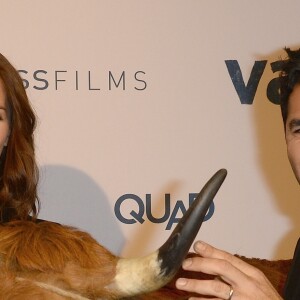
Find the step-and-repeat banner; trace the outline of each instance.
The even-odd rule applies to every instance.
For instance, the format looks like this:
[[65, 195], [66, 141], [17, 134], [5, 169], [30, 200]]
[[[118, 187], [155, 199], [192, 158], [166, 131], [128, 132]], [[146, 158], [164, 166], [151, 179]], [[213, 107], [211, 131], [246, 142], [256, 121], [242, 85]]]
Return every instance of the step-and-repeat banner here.
[[283, 47], [299, 47], [299, 17], [300, 1], [294, 0], [285, 5], [279, 0], [258, 1], [176, 0], [130, 0], [126, 1], [98, 0], [41, 0], [1, 0], [0, 5], [1, 51], [19, 71], [38, 118], [36, 134], [36, 148], [40, 174], [39, 194], [42, 205], [40, 217], [78, 227], [89, 232], [101, 243], [115, 253], [125, 256], [144, 255], [160, 246], [166, 239], [206, 181], [220, 168], [227, 168], [228, 175], [207, 215], [197, 238], [234, 253], [263, 258], [285, 258], [291, 256], [300, 230], [299, 206], [299, 188], [287, 160], [282, 122], [278, 102], [278, 85], [277, 78], [280, 68], [278, 61], [285, 57]]

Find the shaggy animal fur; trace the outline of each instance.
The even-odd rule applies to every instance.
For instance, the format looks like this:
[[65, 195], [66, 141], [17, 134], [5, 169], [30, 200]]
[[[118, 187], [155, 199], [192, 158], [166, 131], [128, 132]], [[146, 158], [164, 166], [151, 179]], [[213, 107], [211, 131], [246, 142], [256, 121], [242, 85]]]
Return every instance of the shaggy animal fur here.
[[[17, 221], [4, 224], [0, 226], [0, 253], [1, 267], [0, 294], [3, 300], [18, 299], [55, 299], [55, 294], [58, 299], [80, 299], [79, 296], [91, 299], [114, 299], [113, 292], [103, 288], [111, 282], [115, 275], [115, 266], [118, 259], [95, 241], [91, 236], [84, 232], [72, 228], [49, 222], [44, 222], [38, 223]], [[65, 297], [58, 297], [59, 293]]]
[[[112, 281], [115, 276], [116, 265], [118, 258], [101, 246], [88, 234], [73, 228], [49, 222], [36, 223], [29, 221], [15, 221], [0, 225], [0, 300], [59, 300], [76, 299], [80, 300], [105, 299], [119, 299], [120, 297], [107, 287]], [[283, 261], [273, 262], [262, 260], [242, 258], [263, 271], [281, 294], [290, 261]], [[176, 278], [169, 285], [155, 292], [129, 298], [133, 300], [178, 299], [188, 299], [189, 294], [177, 290], [174, 285]], [[202, 274], [190, 272], [188, 273], [181, 270], [176, 277], [184, 276], [207, 279], [209, 276]]]

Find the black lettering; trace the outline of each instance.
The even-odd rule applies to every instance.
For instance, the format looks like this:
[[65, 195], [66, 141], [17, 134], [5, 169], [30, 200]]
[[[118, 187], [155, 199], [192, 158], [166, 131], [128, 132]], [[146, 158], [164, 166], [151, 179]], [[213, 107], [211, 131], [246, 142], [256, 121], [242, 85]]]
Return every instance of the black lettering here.
[[88, 76], [89, 84], [89, 90], [100, 90], [100, 88], [92, 88], [91, 85], [91, 72], [90, 71], [88, 72], [89, 78]]
[[141, 91], [146, 89], [147, 88], [147, 84], [146, 81], [139, 79], [137, 76], [139, 73], [146, 74], [145, 72], [141, 71], [137, 71], [134, 76], [136, 80], [136, 81], [141, 82], [143, 83], [143, 87], [141, 88], [139, 88], [135, 87], [136, 90]]
[[68, 71], [55, 71], [55, 89], [58, 90], [57, 85], [58, 87], [58, 82], [64, 82], [67, 80], [62, 79], [58, 79], [58, 73], [65, 73]]
[[33, 78], [37, 81], [43, 82], [44, 84], [43, 86], [39, 87], [34, 85], [33, 88], [39, 90], [44, 90], [48, 88], [49, 84], [47, 80], [39, 77], [38, 76], [39, 73], [47, 74], [47, 71], [43, 70], [36, 70], [33, 74]]
[[111, 71], [109, 71], [109, 90], [111, 90], [111, 82], [113, 81], [114, 84], [116, 88], [118, 88], [121, 82], [122, 79], [123, 85], [123, 90], [125, 90], [125, 71], [123, 71], [121, 76], [117, 84], [116, 82]]
[[[29, 86], [29, 81], [25, 79], [20, 75], [22, 79], [24, 88], [27, 89]], [[18, 70], [19, 74], [20, 73], [28, 74], [28, 71], [24, 70]]]
[[76, 90], [78, 90], [78, 71], [76, 71]]

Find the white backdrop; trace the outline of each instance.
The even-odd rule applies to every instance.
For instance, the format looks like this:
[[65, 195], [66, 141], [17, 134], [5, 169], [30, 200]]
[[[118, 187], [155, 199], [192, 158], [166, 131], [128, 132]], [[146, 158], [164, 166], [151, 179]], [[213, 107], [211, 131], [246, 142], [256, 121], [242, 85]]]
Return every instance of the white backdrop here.
[[[271, 70], [271, 63], [279, 61], [284, 46], [295, 47], [299, 45], [299, 1], [294, 0], [285, 5], [279, 0], [254, 1], [178, 0], [130, 0], [124, 1], [84, 0], [0, 0], [0, 23], [1, 51], [21, 72], [28, 93], [38, 117], [36, 136], [37, 157], [41, 172], [40, 195], [42, 206], [40, 217], [79, 227], [90, 232], [95, 238], [115, 253], [125, 256], [143, 255], [159, 247], [169, 235], [181, 213], [182, 206], [188, 207], [189, 194], [198, 192], [211, 175], [220, 168], [227, 168], [228, 175], [215, 200], [215, 211], [201, 229], [197, 237], [234, 253], [263, 258], [286, 258], [292, 255], [300, 227], [299, 208], [299, 189], [287, 160], [279, 106], [272, 103], [267, 96], [268, 85], [279, 73]], [[242, 104], [232, 81], [225, 62], [229, 60], [239, 66], [234, 73], [245, 91], [253, 91], [252, 104]], [[265, 65], [261, 74], [251, 73], [256, 60]], [[149, 220], [149, 203], [152, 216], [157, 219], [165, 217], [160, 224]], [[257, 92], [249, 85], [257, 78]], [[123, 199], [119, 211], [114, 208], [119, 199]], [[165, 198], [170, 205], [170, 211], [165, 209]], [[135, 218], [130, 214], [133, 209], [139, 216]]]

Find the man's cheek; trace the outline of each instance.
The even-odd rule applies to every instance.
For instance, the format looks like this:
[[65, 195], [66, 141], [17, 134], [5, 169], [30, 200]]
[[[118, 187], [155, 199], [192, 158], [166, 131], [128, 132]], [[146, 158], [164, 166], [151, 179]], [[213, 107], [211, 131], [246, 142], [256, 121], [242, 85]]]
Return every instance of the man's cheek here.
[[300, 179], [300, 140], [295, 140], [297, 141], [291, 141], [288, 143], [287, 144], [287, 148], [288, 156], [291, 166], [296, 177], [299, 183]]

